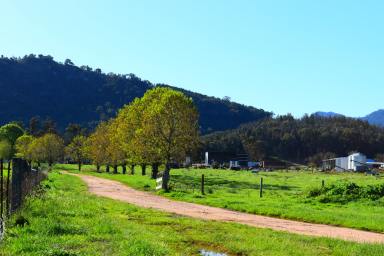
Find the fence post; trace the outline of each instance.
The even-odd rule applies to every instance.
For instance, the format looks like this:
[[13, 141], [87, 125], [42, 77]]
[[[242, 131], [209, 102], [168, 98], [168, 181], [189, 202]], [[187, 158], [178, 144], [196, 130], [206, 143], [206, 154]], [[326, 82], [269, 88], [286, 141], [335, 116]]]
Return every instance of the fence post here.
[[13, 212], [18, 209], [18, 208], [21, 204], [22, 200], [22, 185], [23, 181], [24, 173], [28, 171], [30, 167], [29, 166], [27, 162], [19, 158], [14, 158], [12, 161], [12, 179], [11, 183], [12, 188], [11, 199], [10, 204], [11, 212]]
[[6, 195], [6, 215], [9, 215], [10, 211], [10, 183], [11, 167], [11, 160], [9, 160], [8, 163], [7, 174], [6, 191], [7, 192]]
[[325, 186], [325, 182], [326, 181], [322, 180], [322, 188], [326, 187]]
[[204, 187], [205, 180], [204, 179], [204, 174], [202, 174], [201, 181], [201, 194], [204, 195], [205, 194]]
[[263, 196], [263, 177], [261, 177], [260, 180], [260, 198], [264, 197]]

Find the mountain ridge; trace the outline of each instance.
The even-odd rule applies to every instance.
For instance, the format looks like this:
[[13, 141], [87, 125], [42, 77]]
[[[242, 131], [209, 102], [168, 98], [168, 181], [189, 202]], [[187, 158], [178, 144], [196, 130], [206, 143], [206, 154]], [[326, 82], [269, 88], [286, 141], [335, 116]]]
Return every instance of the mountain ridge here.
[[[358, 119], [366, 121], [370, 124], [382, 127], [384, 127], [384, 109], [379, 109], [363, 117], [350, 117], [353, 118]], [[347, 117], [344, 115], [339, 113], [333, 112], [328, 112], [318, 111], [314, 113], [313, 114], [313, 115], [321, 117], [326, 117], [324, 118], [331, 117], [340, 117], [342, 116]]]
[[62, 63], [55, 61], [50, 55], [37, 55], [31, 54], [20, 58], [14, 58], [0, 57], [0, 105], [0, 123], [6, 123], [12, 121], [20, 121], [27, 125], [32, 117], [50, 118], [57, 122], [58, 129], [63, 130], [69, 123], [77, 123], [92, 128], [101, 120], [107, 120], [115, 115], [122, 106], [131, 102], [134, 98], [143, 96], [146, 91], [157, 86], [167, 86], [183, 92], [193, 99], [200, 113], [199, 123], [203, 134], [235, 128], [242, 124], [259, 120], [272, 115], [272, 113], [251, 106], [247, 106], [224, 99], [213, 97], [163, 84], [153, 84], [132, 74], [124, 74], [104, 73], [98, 68], [94, 69], [88, 66], [76, 66], [69, 58]]

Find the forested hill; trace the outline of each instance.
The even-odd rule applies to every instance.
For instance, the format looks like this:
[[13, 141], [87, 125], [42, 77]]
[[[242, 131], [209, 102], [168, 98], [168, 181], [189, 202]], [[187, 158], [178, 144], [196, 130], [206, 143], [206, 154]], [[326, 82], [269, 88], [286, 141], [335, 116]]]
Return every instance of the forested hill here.
[[379, 127], [369, 124], [365, 121], [339, 116], [326, 118], [313, 115], [297, 119], [288, 115], [275, 118], [270, 118], [257, 122], [244, 125], [237, 129], [229, 131], [209, 134], [203, 137], [204, 145], [204, 150], [213, 151], [224, 151], [241, 153], [246, 152], [250, 155], [252, 159], [261, 160], [267, 157], [276, 157], [301, 163], [309, 162], [318, 163], [325, 158], [339, 156], [345, 156], [354, 151], [362, 152], [370, 157], [377, 157], [383, 160], [384, 146], [384, 128]]
[[[27, 125], [31, 117], [38, 116], [42, 118], [48, 117], [57, 122], [58, 128], [63, 129], [70, 123], [77, 123], [92, 127], [100, 120], [105, 120], [115, 115], [117, 110], [137, 97], [141, 97], [146, 91], [154, 86], [148, 81], [143, 80], [132, 74], [125, 75], [109, 73], [105, 74], [99, 69], [93, 69], [87, 66], [78, 67], [68, 60], [63, 63], [56, 62], [51, 56], [36, 55], [31, 55], [21, 58], [0, 58], [0, 116], [1, 124], [16, 120], [23, 122]], [[202, 133], [232, 129], [237, 127], [241, 124], [261, 119], [269, 116], [272, 114], [263, 110], [232, 102], [228, 100], [211, 97], [189, 91], [181, 90], [193, 99], [200, 111], [200, 124]]]

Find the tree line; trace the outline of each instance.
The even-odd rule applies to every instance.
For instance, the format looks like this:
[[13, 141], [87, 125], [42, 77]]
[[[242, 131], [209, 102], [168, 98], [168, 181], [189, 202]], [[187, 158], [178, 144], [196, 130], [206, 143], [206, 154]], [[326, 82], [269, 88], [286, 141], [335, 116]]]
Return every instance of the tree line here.
[[68, 160], [77, 163], [80, 172], [83, 163], [90, 162], [96, 166], [97, 171], [101, 171], [101, 167], [105, 166], [108, 173], [111, 167], [116, 174], [118, 166], [122, 166], [125, 175], [127, 166], [131, 166], [133, 173], [135, 165], [141, 165], [144, 173], [146, 165], [152, 165], [152, 178], [156, 178], [160, 167], [164, 166], [163, 177], [163, 188], [168, 190], [169, 174], [172, 164], [183, 162], [186, 156], [192, 154], [197, 147], [199, 142], [198, 112], [192, 99], [177, 91], [163, 87], [157, 87], [146, 92], [143, 97], [137, 99], [120, 109], [116, 117], [100, 123], [91, 134], [87, 134], [81, 129], [73, 125], [67, 128], [67, 132], [73, 129], [78, 132], [66, 143], [60, 135], [49, 129], [45, 134], [35, 133], [29, 128], [29, 133], [16, 123], [10, 123], [0, 128], [0, 158], [9, 159], [14, 156], [21, 157], [32, 163], [38, 164], [45, 162], [52, 166], [54, 162]]
[[286, 115], [273, 118], [269, 118], [256, 122], [244, 125], [237, 129], [224, 132], [214, 133], [202, 137], [204, 151], [223, 151], [239, 153], [248, 153], [251, 159], [256, 160], [262, 160], [269, 157], [275, 157], [300, 163], [307, 163], [315, 165], [319, 165], [323, 159], [339, 156], [345, 156], [352, 152], [361, 152], [373, 158], [374, 156], [378, 160], [383, 160], [384, 146], [384, 129], [376, 126], [371, 125], [364, 121], [340, 116], [338, 117], [321, 117], [314, 115], [305, 115], [304, 117], [297, 119], [290, 115]]

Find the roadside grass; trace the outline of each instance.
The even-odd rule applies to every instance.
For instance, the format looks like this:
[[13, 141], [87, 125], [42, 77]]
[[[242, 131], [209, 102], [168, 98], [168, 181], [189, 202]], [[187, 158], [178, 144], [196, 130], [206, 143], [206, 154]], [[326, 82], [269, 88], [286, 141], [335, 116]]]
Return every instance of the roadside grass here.
[[[384, 178], [354, 173], [328, 173], [297, 171], [287, 171], [263, 172], [256, 174], [246, 171], [237, 171], [205, 169], [201, 170], [191, 169], [179, 169], [171, 171], [171, 184], [173, 188], [170, 193], [156, 192], [172, 199], [207, 205], [239, 211], [316, 223], [321, 223], [373, 231], [384, 232], [384, 198], [377, 200], [362, 199], [346, 203], [323, 203], [312, 197], [308, 197], [308, 192], [314, 188], [320, 188], [324, 179], [326, 185], [342, 182], [353, 182], [360, 185], [384, 184]], [[119, 181], [134, 188], [154, 192], [155, 181], [150, 179], [148, 170], [146, 176], [142, 176], [137, 168], [135, 175], [109, 174], [104, 172], [96, 173], [93, 166], [88, 165], [83, 168], [82, 173]], [[76, 165], [57, 165], [56, 168], [63, 169], [76, 172]], [[201, 174], [205, 174], [205, 195], [201, 195], [200, 190]], [[260, 177], [263, 177], [264, 182], [263, 197], [259, 196]]]
[[198, 255], [200, 248], [233, 255], [384, 255], [384, 245], [372, 244], [361, 244], [325, 238], [316, 238], [249, 227], [244, 225], [197, 220], [147, 209], [139, 208], [128, 204], [89, 194], [85, 185], [79, 178], [53, 171], [35, 194], [29, 197], [20, 211], [8, 221], [5, 237], [0, 246], [0, 255], [49, 255], [53, 256], [96, 255]]

